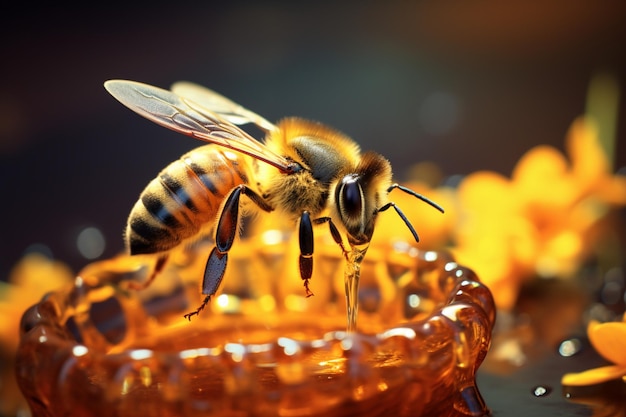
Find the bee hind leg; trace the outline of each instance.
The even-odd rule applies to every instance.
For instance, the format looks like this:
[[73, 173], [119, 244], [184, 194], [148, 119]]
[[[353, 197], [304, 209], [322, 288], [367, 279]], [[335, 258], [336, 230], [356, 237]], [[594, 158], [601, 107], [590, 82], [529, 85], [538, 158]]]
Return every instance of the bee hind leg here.
[[200, 306], [195, 310], [189, 313], [184, 314], [184, 316], [182, 316], [190, 321], [191, 321], [191, 317], [195, 315], [199, 315], [199, 313], [203, 310], [210, 300], [210, 296], [206, 296]]
[[225, 201], [216, 226], [215, 246], [212, 250], [207, 261], [202, 284], [202, 293], [205, 297], [202, 303], [195, 311], [185, 314], [184, 317], [190, 320], [192, 316], [197, 315], [204, 309], [212, 297], [217, 291], [225, 274], [228, 258], [228, 251], [230, 250], [238, 232], [239, 208], [240, 198], [242, 194], [246, 195], [261, 209], [269, 212], [273, 210], [263, 199], [246, 185], [240, 185], [232, 189]]
[[132, 281], [128, 283], [128, 288], [132, 290], [142, 290], [148, 287], [163, 270], [167, 262], [169, 255], [166, 253], [158, 256], [155, 264], [152, 270], [151, 274], [147, 279], [142, 282], [138, 282]]
[[191, 317], [200, 313], [206, 306], [219, 287], [223, 278], [226, 268], [228, 258], [228, 254], [220, 252], [217, 247], [214, 247], [208, 259], [205, 270], [202, 286], [202, 292], [205, 296], [200, 306], [196, 310], [184, 315], [184, 317], [191, 321]]

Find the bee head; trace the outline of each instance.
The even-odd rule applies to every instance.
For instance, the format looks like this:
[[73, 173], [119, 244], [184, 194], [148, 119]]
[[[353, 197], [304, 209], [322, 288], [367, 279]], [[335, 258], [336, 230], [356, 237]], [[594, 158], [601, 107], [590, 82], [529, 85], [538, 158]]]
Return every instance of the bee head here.
[[361, 245], [370, 241], [374, 231], [375, 220], [380, 207], [384, 204], [391, 179], [391, 168], [389, 162], [381, 156], [374, 153], [365, 153], [355, 171], [347, 174], [340, 178], [334, 190], [335, 207], [338, 215], [347, 232], [348, 241], [354, 245]]

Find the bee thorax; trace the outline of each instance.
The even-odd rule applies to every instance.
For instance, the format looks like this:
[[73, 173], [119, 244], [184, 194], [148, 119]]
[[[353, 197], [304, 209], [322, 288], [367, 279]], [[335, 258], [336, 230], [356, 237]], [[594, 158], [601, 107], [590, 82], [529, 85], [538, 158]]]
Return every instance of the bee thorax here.
[[270, 204], [280, 210], [288, 214], [295, 219], [300, 217], [302, 211], [308, 211], [314, 217], [321, 213], [326, 206], [328, 197], [328, 188], [313, 178], [309, 172], [304, 172], [296, 174], [283, 176], [270, 185], [265, 193]]

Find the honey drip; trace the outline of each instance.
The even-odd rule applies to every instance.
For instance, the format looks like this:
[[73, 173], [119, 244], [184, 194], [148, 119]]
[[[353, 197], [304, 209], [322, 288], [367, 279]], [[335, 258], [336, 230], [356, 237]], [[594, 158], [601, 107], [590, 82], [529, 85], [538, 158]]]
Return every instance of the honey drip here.
[[351, 250], [348, 255], [348, 259], [346, 260], [344, 277], [347, 312], [347, 332], [352, 333], [356, 332], [358, 309], [358, 296], [361, 265], [370, 243], [368, 243], [361, 245], [351, 245]]

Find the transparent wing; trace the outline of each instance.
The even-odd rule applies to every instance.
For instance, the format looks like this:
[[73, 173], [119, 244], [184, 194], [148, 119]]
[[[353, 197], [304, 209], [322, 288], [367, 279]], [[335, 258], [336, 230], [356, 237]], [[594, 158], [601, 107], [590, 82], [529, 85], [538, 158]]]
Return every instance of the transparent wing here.
[[261, 116], [247, 109], [214, 91], [194, 83], [183, 81], [172, 84], [171, 91], [178, 96], [187, 98], [200, 105], [206, 109], [217, 114], [228, 121], [236, 125], [241, 125], [250, 123], [254, 124], [266, 132], [278, 130], [276, 126]]
[[[104, 85], [107, 91], [123, 104], [140, 115], [162, 126], [209, 143], [213, 143], [248, 155], [274, 166], [284, 172], [293, 172], [294, 168], [293, 163], [269, 150], [265, 145], [255, 139], [221, 115], [208, 109], [188, 98], [179, 96], [173, 92], [149, 85], [133, 81], [123, 80], [108, 80]], [[231, 100], [218, 100], [223, 104]]]

